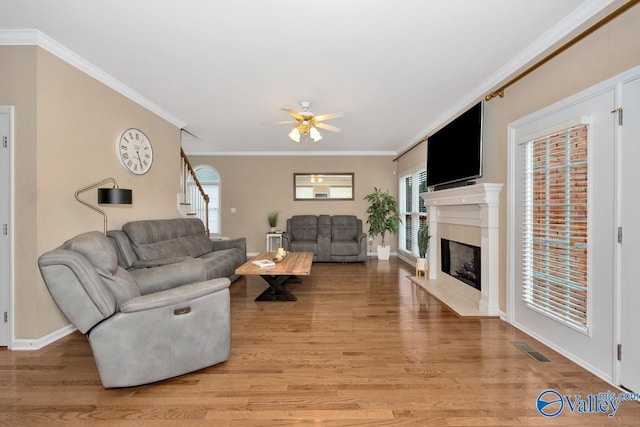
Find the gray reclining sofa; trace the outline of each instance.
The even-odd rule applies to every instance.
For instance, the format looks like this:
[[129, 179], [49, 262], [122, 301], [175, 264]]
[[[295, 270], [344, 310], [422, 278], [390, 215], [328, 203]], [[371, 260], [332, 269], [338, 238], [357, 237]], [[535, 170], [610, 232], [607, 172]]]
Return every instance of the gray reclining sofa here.
[[283, 235], [283, 249], [290, 251], [305, 251], [314, 253], [313, 262], [358, 262], [367, 260], [367, 236], [362, 230], [362, 221], [353, 215], [297, 215], [287, 219], [287, 231]]
[[117, 252], [119, 264], [125, 269], [130, 271], [189, 261], [192, 267], [194, 263], [199, 263], [204, 270], [206, 279], [225, 277], [229, 278], [232, 282], [239, 278], [235, 273], [236, 268], [246, 262], [246, 238], [240, 238], [225, 240], [211, 240], [207, 237], [203, 222], [196, 218], [177, 218], [175, 219], [149, 220], [142, 220], [130, 222], [122, 226], [122, 230], [109, 230], [107, 234], [113, 242]]
[[111, 241], [102, 232], [89, 232], [74, 237], [59, 247], [40, 255], [38, 262], [43, 279], [56, 304], [74, 326], [88, 338], [103, 387], [126, 387], [149, 383], [173, 377], [204, 368], [228, 360], [230, 353], [230, 310], [229, 279], [225, 277], [206, 281], [198, 261], [188, 261], [129, 272], [119, 266], [115, 249]]

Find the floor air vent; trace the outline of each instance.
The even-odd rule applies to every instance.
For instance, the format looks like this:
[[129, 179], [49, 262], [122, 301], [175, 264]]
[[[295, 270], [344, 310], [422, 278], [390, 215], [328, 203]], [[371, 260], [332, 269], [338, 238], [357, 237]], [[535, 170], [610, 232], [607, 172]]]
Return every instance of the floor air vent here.
[[532, 358], [538, 362], [543, 363], [549, 363], [553, 361], [548, 358], [533, 347], [527, 343], [518, 341], [512, 341], [512, 343], [522, 351]]

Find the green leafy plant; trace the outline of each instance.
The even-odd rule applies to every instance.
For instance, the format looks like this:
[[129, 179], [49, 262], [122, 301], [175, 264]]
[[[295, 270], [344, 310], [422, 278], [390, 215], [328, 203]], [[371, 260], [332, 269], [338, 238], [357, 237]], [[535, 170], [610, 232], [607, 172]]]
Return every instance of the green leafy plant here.
[[397, 234], [402, 220], [400, 216], [397, 202], [395, 198], [389, 194], [388, 190], [384, 192], [374, 186], [374, 191], [363, 198], [371, 204], [367, 210], [368, 217], [367, 222], [369, 225], [369, 235], [372, 237], [381, 236], [381, 246], [385, 247], [385, 237], [386, 233]]
[[417, 239], [419, 256], [421, 258], [425, 258], [428, 249], [430, 236], [429, 233], [429, 229], [428, 225], [419, 228], [418, 233], [418, 241]]
[[279, 219], [279, 211], [273, 211], [268, 213], [268, 223], [270, 227], [276, 227], [278, 223]]

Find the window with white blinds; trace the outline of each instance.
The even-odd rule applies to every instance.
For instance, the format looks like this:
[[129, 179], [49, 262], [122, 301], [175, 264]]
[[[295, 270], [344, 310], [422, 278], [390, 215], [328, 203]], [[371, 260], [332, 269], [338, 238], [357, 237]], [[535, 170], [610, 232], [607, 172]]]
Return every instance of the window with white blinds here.
[[587, 171], [588, 147], [588, 125], [582, 124], [525, 142], [524, 159], [523, 217], [524, 221], [523, 244], [523, 299], [529, 307], [575, 328], [586, 331], [588, 322], [588, 252], [588, 175]]
[[417, 235], [419, 228], [427, 224], [427, 211], [423, 200], [419, 195], [420, 192], [426, 192], [426, 169], [420, 169], [409, 174], [403, 175], [399, 181], [399, 193], [400, 197], [399, 204], [400, 212], [403, 222], [399, 231], [399, 249], [418, 257]]

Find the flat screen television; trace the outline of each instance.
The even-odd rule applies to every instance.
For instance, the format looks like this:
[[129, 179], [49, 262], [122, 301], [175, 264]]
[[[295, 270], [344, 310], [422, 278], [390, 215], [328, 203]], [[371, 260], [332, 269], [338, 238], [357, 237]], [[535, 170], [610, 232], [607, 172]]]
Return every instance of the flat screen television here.
[[464, 185], [470, 181], [482, 177], [482, 141], [483, 103], [479, 102], [432, 135], [428, 137], [427, 148], [427, 187], [435, 190]]

